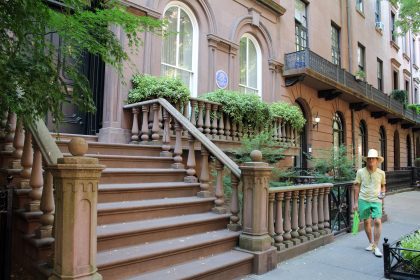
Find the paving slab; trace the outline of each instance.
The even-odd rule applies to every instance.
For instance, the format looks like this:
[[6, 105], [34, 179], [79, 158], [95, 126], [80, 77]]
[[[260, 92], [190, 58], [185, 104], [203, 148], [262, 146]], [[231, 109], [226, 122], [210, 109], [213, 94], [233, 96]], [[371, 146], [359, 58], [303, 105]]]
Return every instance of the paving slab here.
[[[287, 280], [305, 279], [322, 280], [326, 279], [349, 280], [360, 279], [373, 280], [384, 279], [383, 262], [383, 258], [377, 258], [370, 252], [363, 250], [368, 244], [366, 234], [362, 231], [355, 235], [347, 234], [336, 237], [334, 242], [304, 254], [278, 264], [276, 269], [268, 273], [261, 275], [249, 275], [242, 279], [253, 280], [272, 280], [276, 279]], [[388, 195], [385, 201], [385, 210], [388, 215], [388, 222], [384, 223], [382, 233], [380, 247], [382, 251], [382, 242], [384, 237], [388, 237], [390, 242], [398, 239], [402, 236], [416, 229], [420, 228], [420, 191], [412, 191]]]

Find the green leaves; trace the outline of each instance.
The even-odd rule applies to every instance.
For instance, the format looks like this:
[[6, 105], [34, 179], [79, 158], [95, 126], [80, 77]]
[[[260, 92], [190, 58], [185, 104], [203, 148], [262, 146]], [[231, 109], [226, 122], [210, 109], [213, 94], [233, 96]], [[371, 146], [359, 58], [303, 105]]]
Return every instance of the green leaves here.
[[276, 116], [281, 118], [298, 130], [301, 130], [304, 126], [306, 122], [306, 120], [303, 115], [301, 110], [298, 106], [287, 103], [281, 102], [275, 102], [277, 103], [272, 103], [270, 106], [270, 110], [273, 116]]
[[394, 90], [391, 92], [391, 96], [393, 99], [398, 101], [404, 105], [404, 108], [407, 105], [408, 101], [408, 96], [407, 91], [403, 90]]
[[416, 232], [402, 240], [401, 241], [401, 247], [405, 249], [417, 250], [417, 252], [413, 251], [411, 251], [401, 250], [401, 253], [405, 259], [410, 260], [417, 269], [420, 269], [420, 231], [416, 231]]
[[158, 98], [164, 98], [173, 103], [177, 103], [179, 100], [183, 104], [189, 101], [190, 94], [189, 90], [180, 79], [165, 77], [158, 77], [147, 75], [142, 75], [138, 74], [140, 75], [135, 75], [132, 79], [133, 89], [129, 92], [128, 99], [128, 103], [132, 104], [138, 102]]
[[420, 0], [390, 0], [393, 5], [399, 7], [399, 11], [398, 18], [395, 22], [396, 26], [400, 28], [400, 32], [395, 35], [405, 35], [409, 30], [414, 34], [418, 34], [420, 31]]

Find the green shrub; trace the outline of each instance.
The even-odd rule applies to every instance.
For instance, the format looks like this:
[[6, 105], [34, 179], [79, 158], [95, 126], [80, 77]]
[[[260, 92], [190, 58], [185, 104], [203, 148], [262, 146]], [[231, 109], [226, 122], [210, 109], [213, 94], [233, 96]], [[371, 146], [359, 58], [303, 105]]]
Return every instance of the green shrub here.
[[411, 109], [416, 112], [416, 114], [420, 115], [420, 104], [410, 104], [406, 107], [410, 109]]
[[[408, 236], [402, 240], [401, 241], [401, 247], [405, 249], [409, 249], [416, 250], [420, 251], [420, 231], [418, 231], [413, 234]], [[416, 252], [401, 250], [401, 252], [404, 258], [410, 260], [417, 269], [420, 269], [420, 252]]]
[[270, 110], [273, 116], [276, 116], [281, 118], [286, 121], [286, 122], [291, 124], [291, 126], [298, 130], [301, 130], [304, 126], [306, 122], [306, 119], [305, 119], [301, 110], [298, 106], [287, 103], [281, 102], [277, 102], [270, 104]]
[[319, 182], [324, 182], [335, 181], [344, 181], [353, 180], [355, 176], [355, 171], [353, 165], [352, 160], [348, 158], [347, 153], [346, 146], [340, 145], [339, 149], [335, 151], [334, 147], [328, 150], [320, 150], [321, 154], [319, 158], [312, 158], [314, 165], [314, 169]]
[[254, 129], [257, 128], [261, 128], [269, 126], [272, 122], [272, 116], [267, 103], [261, 101], [260, 97], [254, 94], [242, 93], [233, 91], [221, 90], [208, 93], [201, 97], [207, 100], [220, 103], [223, 105], [222, 110], [227, 115], [236, 123], [241, 123]]
[[180, 79], [165, 77], [160, 77], [138, 74], [133, 76], [132, 80], [133, 88], [128, 95], [128, 103], [130, 104], [147, 100], [158, 98], [164, 98], [170, 102], [175, 103], [181, 101], [181, 103], [188, 102], [190, 95], [189, 90]]
[[393, 99], [398, 101], [404, 105], [404, 107], [406, 106], [408, 99], [407, 91], [403, 90], [394, 90], [391, 92], [391, 96]]

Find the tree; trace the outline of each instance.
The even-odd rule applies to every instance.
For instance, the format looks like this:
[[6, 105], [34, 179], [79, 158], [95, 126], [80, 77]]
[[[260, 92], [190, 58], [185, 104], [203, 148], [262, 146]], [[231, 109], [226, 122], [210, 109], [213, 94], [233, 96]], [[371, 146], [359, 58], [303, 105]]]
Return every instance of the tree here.
[[399, 8], [399, 16], [395, 23], [400, 29], [400, 34], [405, 34], [409, 31], [415, 34], [420, 34], [420, 0], [390, 0], [393, 5]]
[[[2, 113], [8, 109], [16, 113], [26, 121], [31, 121], [45, 116], [49, 111], [56, 120], [62, 120], [61, 104], [69, 93], [68, 86], [60, 73], [64, 73], [73, 81], [71, 94], [75, 105], [82, 109], [89, 111], [95, 111], [87, 78], [80, 71], [84, 55], [88, 53], [100, 56], [104, 62], [114, 67], [121, 73], [123, 62], [128, 59], [128, 54], [109, 26], [121, 26], [128, 39], [128, 43], [132, 51], [136, 51], [142, 42], [140, 36], [145, 31], [159, 32], [162, 26], [162, 21], [143, 16], [139, 17], [130, 13], [115, 0], [66, 0], [58, 1], [36, 0], [0, 0], [0, 109]], [[52, 34], [57, 34], [64, 43], [58, 47], [46, 38]], [[57, 59], [57, 47], [65, 59], [66, 63], [61, 59]]]

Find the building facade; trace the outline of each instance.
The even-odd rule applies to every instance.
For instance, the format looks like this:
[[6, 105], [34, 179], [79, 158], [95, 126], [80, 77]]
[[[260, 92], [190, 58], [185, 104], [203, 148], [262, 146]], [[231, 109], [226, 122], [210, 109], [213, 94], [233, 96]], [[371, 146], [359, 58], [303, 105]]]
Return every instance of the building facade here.
[[[119, 77], [111, 68], [105, 67], [103, 118], [102, 127], [99, 131], [99, 140], [106, 142], [125, 142], [129, 135], [129, 116], [121, 109], [131, 86], [129, 80], [134, 73], [180, 77], [190, 89], [193, 97], [218, 89], [216, 73], [227, 79], [226, 89], [256, 93], [266, 102], [283, 101], [299, 105], [308, 121], [300, 138], [300, 152], [286, 163], [290, 166], [308, 167], [304, 154], [344, 144], [360, 166], [362, 157], [371, 148], [378, 149], [386, 159], [383, 168], [389, 171], [412, 165], [416, 157], [419, 139], [416, 133], [417, 116], [388, 97], [392, 89], [406, 89], [410, 103], [419, 103], [419, 54], [420, 38], [410, 33], [403, 36], [394, 35], [395, 21], [399, 11], [388, 1], [346, 0], [309, 1], [297, 0], [284, 1], [254, 0], [235, 0], [159, 1], [123, 1], [132, 13], [167, 19], [169, 36], [163, 37], [148, 33], [143, 36], [144, 45], [139, 52], [131, 54], [131, 60], [135, 66], [127, 64], [123, 77]], [[124, 44], [124, 35], [116, 28], [116, 33]], [[362, 81], [357, 81], [355, 76], [362, 71]]]

